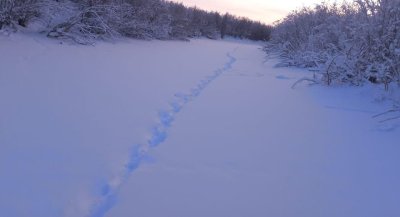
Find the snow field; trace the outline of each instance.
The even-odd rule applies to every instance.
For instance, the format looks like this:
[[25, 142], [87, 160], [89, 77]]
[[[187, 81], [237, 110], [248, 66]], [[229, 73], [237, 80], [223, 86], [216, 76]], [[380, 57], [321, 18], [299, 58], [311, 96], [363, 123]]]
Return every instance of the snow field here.
[[398, 206], [400, 174], [397, 170], [399, 147], [398, 121], [379, 123], [379, 119], [371, 117], [389, 108], [389, 102], [376, 100], [385, 97], [379, 87], [365, 86], [361, 88], [345, 87], [299, 86], [290, 88], [296, 80], [310, 74], [306, 71], [290, 68], [276, 68], [277, 59], [266, 61], [259, 44], [231, 40], [227, 41], [195, 40], [191, 42], [139, 41], [130, 40], [114, 44], [100, 43], [95, 46], [82, 46], [63, 44], [36, 36], [13, 35], [0, 38], [0, 184], [0, 216], [18, 217], [31, 216], [55, 217], [60, 216], [113, 216], [117, 217], [132, 216], [150, 217], [161, 216], [219, 217], [268, 216], [284, 217], [289, 216], [331, 216], [396, 217], [400, 215]]

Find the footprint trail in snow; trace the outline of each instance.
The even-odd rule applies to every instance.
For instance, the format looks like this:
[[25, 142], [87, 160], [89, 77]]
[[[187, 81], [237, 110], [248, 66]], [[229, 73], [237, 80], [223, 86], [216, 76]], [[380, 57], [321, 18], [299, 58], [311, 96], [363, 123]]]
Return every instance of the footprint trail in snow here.
[[146, 144], [138, 144], [133, 146], [127, 162], [122, 169], [119, 175], [115, 177], [103, 186], [101, 190], [101, 194], [92, 206], [88, 217], [104, 217], [108, 211], [113, 208], [117, 202], [117, 198], [119, 191], [124, 183], [126, 182], [129, 177], [140, 165], [146, 156], [149, 149], [157, 147], [168, 138], [168, 130], [174, 121], [177, 114], [189, 103], [198, 97], [208, 86], [225, 72], [232, 69], [233, 64], [238, 60], [229, 53], [227, 53], [228, 61], [223, 67], [215, 70], [214, 73], [206, 77], [202, 80], [188, 93], [175, 93], [175, 100], [170, 104], [169, 108], [158, 111], [158, 123], [152, 127], [150, 139], [148, 140]]

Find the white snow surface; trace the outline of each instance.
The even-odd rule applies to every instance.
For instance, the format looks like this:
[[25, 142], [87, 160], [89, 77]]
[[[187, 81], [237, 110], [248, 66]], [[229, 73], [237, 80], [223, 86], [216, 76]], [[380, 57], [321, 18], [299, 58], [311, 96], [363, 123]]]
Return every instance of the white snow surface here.
[[266, 217], [334, 217], [341, 216], [364, 217], [400, 217], [400, 169], [400, 137], [398, 120], [378, 123], [392, 114], [377, 118], [371, 118], [391, 107], [380, 87], [366, 85], [362, 87], [330, 87], [301, 85], [292, 90], [291, 85], [298, 79], [310, 74], [305, 70], [274, 67], [278, 60], [266, 60], [260, 44], [233, 40], [221, 41], [198, 39], [190, 42], [168, 41], [141, 41], [129, 40], [116, 43], [99, 43], [94, 46], [69, 45], [37, 36], [17, 34], [0, 38], [0, 216], [15, 217], [129, 217], [133, 216], [148, 217]]

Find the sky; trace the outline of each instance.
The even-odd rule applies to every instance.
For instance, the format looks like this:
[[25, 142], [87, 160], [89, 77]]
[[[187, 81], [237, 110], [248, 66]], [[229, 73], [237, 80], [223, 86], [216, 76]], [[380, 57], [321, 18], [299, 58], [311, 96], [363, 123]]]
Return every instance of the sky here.
[[312, 6], [318, 3], [322, 2], [322, 0], [176, 0], [176, 2], [180, 2], [188, 6], [196, 6], [202, 9], [222, 12], [223, 13], [228, 12], [235, 15], [247, 17], [251, 19], [263, 22], [267, 24], [271, 24], [275, 21], [284, 18], [286, 14], [293, 10], [303, 6]]

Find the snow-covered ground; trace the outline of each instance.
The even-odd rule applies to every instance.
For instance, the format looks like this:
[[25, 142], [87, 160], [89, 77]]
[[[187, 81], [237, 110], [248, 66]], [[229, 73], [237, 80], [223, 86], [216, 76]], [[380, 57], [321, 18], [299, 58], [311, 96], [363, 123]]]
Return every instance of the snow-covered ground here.
[[243, 216], [308, 217], [313, 216], [400, 217], [400, 174], [399, 170], [400, 134], [397, 121], [382, 123], [371, 117], [389, 108], [389, 102], [377, 100], [380, 89], [368, 86], [360, 88], [330, 88], [318, 86], [290, 88], [294, 82], [309, 73], [301, 70], [274, 67], [276, 60], [265, 61], [265, 55], [260, 48], [260, 44], [236, 41], [215, 41], [199, 39], [191, 42], [129, 41], [114, 43], [100, 43], [95, 46], [69, 45], [35, 36], [12, 35], [0, 39], [0, 216], [15, 217], [39, 216], [44, 217], [128, 217], [132, 216], [149, 217], [174, 216], [201, 217]]

